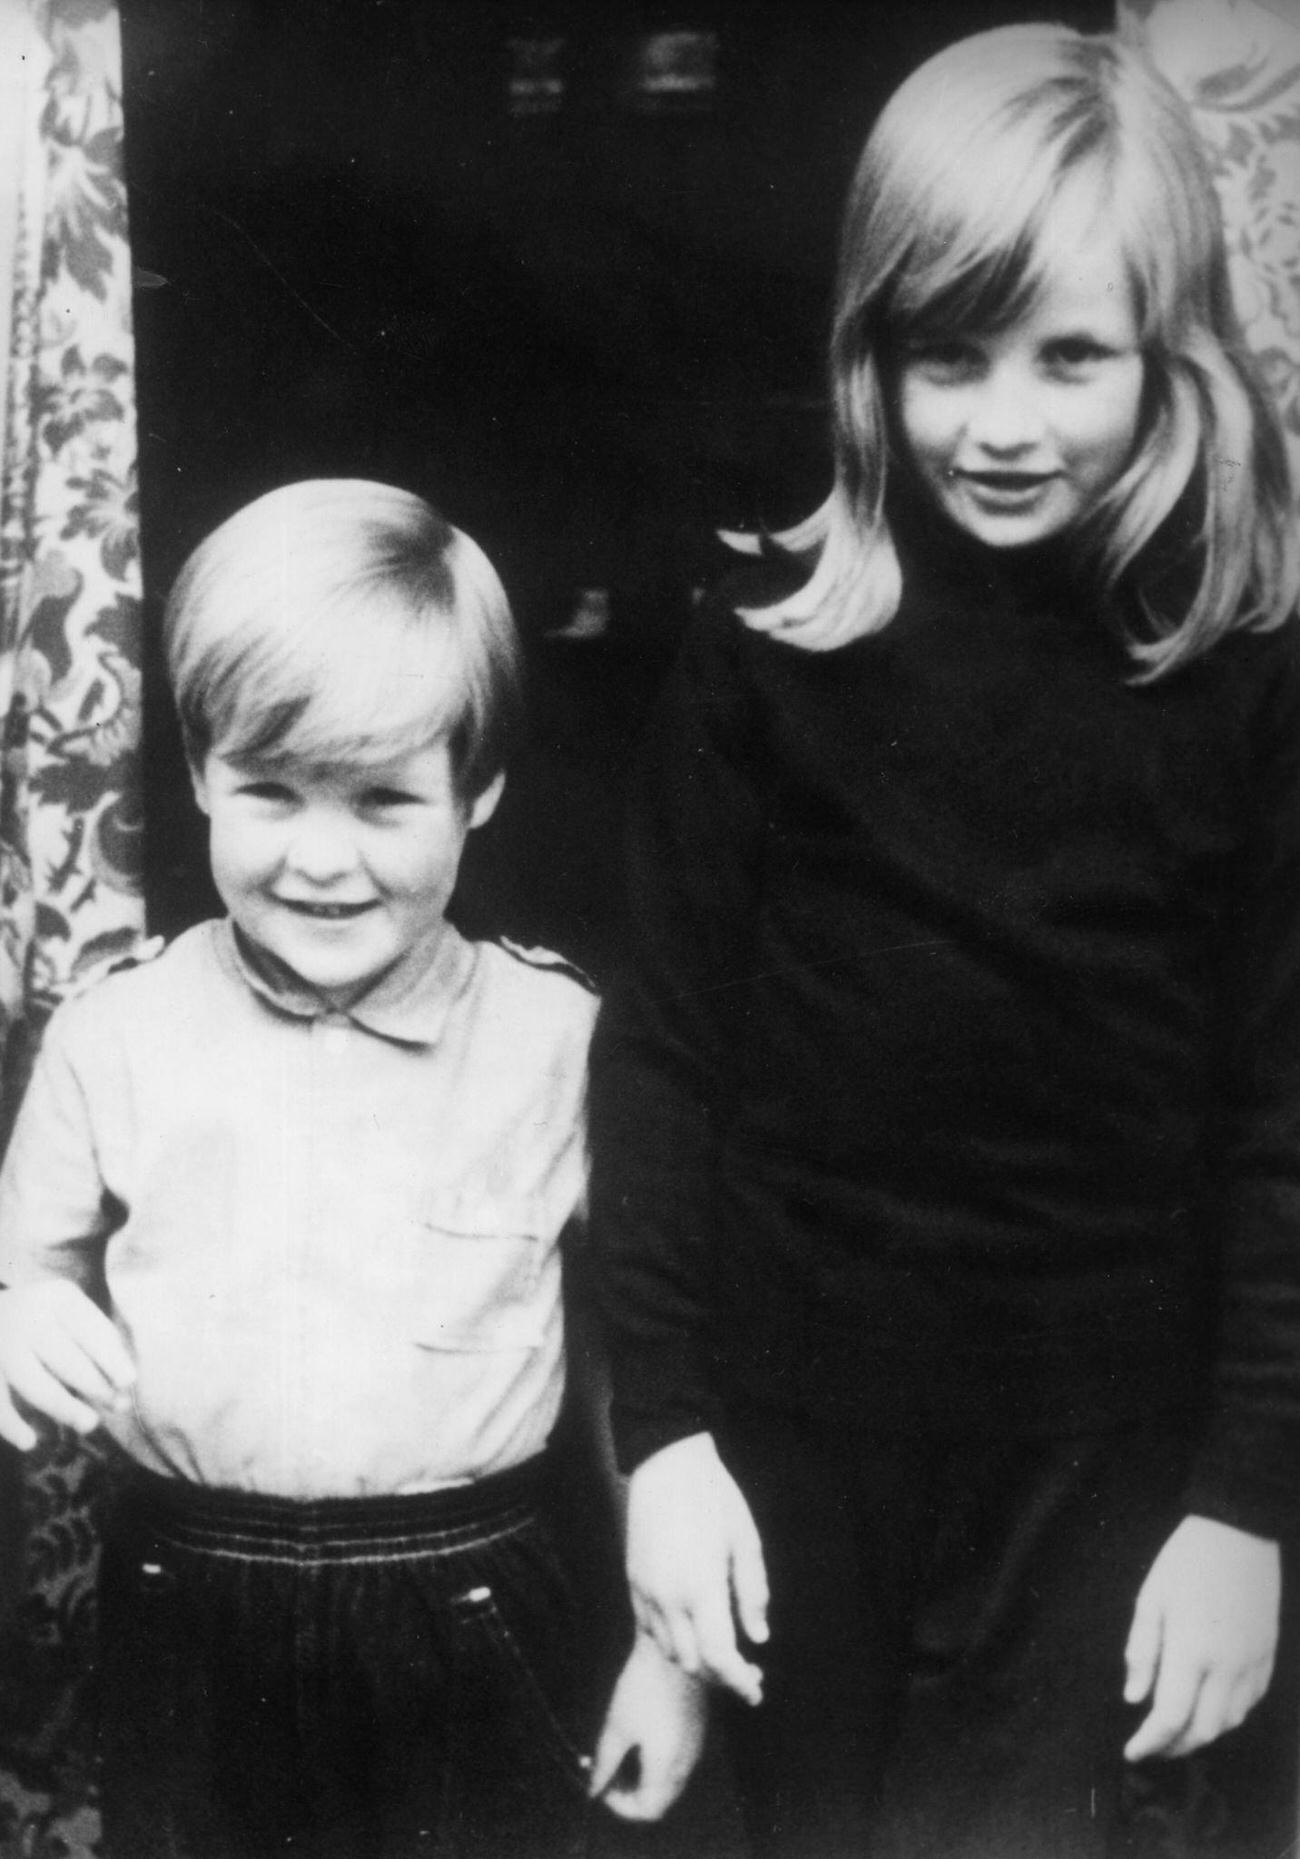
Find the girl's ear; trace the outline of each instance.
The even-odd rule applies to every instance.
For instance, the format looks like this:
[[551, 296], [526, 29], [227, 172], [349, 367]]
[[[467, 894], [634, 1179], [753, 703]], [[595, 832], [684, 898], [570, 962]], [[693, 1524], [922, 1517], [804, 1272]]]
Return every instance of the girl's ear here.
[[202, 764], [190, 759], [188, 766], [192, 790], [196, 803], [201, 811], [206, 815], [210, 814], [207, 786]]
[[483, 791], [471, 803], [468, 816], [468, 829], [472, 830], [484, 824], [492, 816], [500, 799], [505, 783], [505, 771], [500, 771]]

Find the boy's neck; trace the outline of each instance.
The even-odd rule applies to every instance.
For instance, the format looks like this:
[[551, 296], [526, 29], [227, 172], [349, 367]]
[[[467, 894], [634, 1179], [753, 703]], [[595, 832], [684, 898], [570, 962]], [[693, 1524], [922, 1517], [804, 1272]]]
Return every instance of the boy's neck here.
[[233, 918], [228, 921], [237, 962], [253, 989], [296, 1017], [312, 1019], [332, 1015], [349, 1018], [366, 1029], [393, 1038], [427, 1041], [440, 1029], [448, 1005], [463, 983], [468, 946], [454, 926], [446, 922], [426, 961], [417, 968], [404, 963], [374, 978], [358, 990], [334, 991], [314, 987], [286, 963], [260, 945]]

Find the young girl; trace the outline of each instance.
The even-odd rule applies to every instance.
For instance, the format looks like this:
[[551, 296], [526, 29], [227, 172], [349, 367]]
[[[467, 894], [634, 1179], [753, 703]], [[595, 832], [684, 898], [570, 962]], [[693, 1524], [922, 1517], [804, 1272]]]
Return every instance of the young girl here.
[[1300, 1518], [1300, 669], [1294, 620], [1298, 575], [1282, 437], [1236, 334], [1212, 183], [1184, 108], [1116, 39], [1040, 25], [997, 29], [955, 44], [913, 74], [883, 112], [858, 167], [844, 229], [831, 357], [836, 485], [816, 515], [769, 546], [692, 630], [652, 737], [631, 843], [636, 949], [599, 1028], [594, 1077], [595, 1212], [616, 1351], [616, 1426], [630, 1488], [628, 1559], [640, 1627], [676, 1660], [738, 1694], [739, 1774], [759, 1853], [1049, 1859], [1106, 1851], [1122, 1799], [1242, 1723], [1268, 1689], [1278, 1634], [1281, 1548]]

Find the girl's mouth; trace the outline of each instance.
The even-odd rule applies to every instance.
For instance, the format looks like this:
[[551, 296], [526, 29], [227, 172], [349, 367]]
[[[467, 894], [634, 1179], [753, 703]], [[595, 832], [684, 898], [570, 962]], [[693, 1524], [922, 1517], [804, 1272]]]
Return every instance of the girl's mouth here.
[[1040, 490], [1052, 481], [1053, 473], [1000, 472], [996, 471], [974, 472], [967, 471], [959, 474], [973, 489], [986, 491], [999, 495], [1024, 495]]

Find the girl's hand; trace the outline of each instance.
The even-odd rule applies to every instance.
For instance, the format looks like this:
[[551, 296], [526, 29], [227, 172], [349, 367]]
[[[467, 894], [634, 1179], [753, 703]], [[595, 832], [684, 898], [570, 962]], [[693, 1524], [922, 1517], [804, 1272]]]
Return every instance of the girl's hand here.
[[38, 1433], [15, 1406], [14, 1395], [35, 1411], [86, 1435], [96, 1429], [104, 1413], [124, 1408], [135, 1377], [129, 1354], [111, 1320], [79, 1287], [67, 1280], [47, 1280], [0, 1291], [0, 1436], [23, 1452], [37, 1444]]
[[590, 1785], [590, 1796], [602, 1799], [615, 1814], [626, 1820], [658, 1820], [679, 1797], [693, 1770], [703, 1745], [707, 1718], [707, 1693], [702, 1683], [665, 1658], [653, 1640], [640, 1633], [614, 1689], [595, 1754]]
[[1151, 1698], [1150, 1711], [1124, 1749], [1127, 1760], [1186, 1755], [1241, 1723], [1269, 1686], [1276, 1651], [1281, 1588], [1280, 1555], [1277, 1543], [1195, 1514], [1184, 1519], [1160, 1551], [1140, 1591], [1125, 1654], [1127, 1671], [1124, 1698], [1131, 1704]]
[[646, 1459], [629, 1480], [627, 1522], [627, 1567], [636, 1623], [683, 1672], [726, 1686], [751, 1705], [762, 1701], [761, 1668], [744, 1658], [737, 1643], [737, 1625], [752, 1643], [767, 1641], [768, 1586], [761, 1544], [746, 1501], [717, 1454], [711, 1435], [700, 1433], [675, 1442]]

